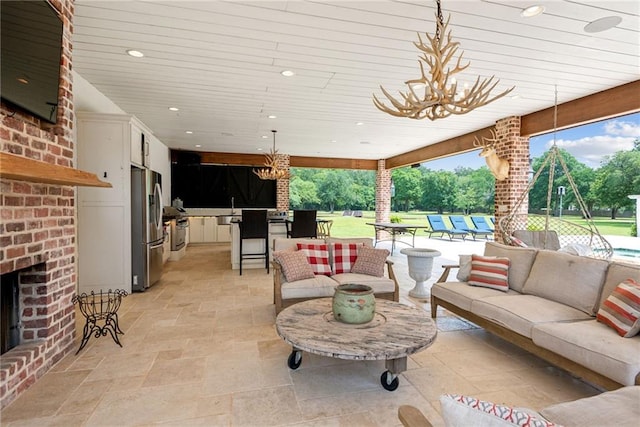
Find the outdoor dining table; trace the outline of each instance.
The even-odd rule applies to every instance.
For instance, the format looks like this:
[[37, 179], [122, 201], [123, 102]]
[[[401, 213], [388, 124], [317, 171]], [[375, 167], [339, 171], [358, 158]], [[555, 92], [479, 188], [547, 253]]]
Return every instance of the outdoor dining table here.
[[[393, 255], [396, 242], [403, 243], [411, 247], [415, 247], [415, 235], [418, 229], [429, 229], [429, 226], [425, 225], [421, 225], [398, 223], [381, 223], [375, 222], [366, 224], [373, 226], [375, 231], [374, 248], [379, 242], [391, 240], [392, 244], [391, 251], [391, 255]], [[378, 239], [378, 233], [382, 231], [391, 234], [391, 239]], [[412, 236], [411, 243], [397, 239], [397, 236], [402, 236], [407, 234]]]

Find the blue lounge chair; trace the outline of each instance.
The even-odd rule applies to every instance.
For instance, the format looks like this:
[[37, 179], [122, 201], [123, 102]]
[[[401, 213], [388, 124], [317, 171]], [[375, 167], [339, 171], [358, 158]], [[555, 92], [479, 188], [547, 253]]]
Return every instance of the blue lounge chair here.
[[440, 233], [442, 238], [446, 233], [452, 241], [455, 236], [461, 237], [464, 241], [469, 232], [464, 230], [455, 228], [447, 228], [441, 215], [427, 215], [427, 219], [432, 230], [424, 230], [428, 233], [430, 238], [433, 233]]
[[472, 236], [475, 241], [477, 236], [484, 236], [488, 240], [489, 235], [493, 235], [493, 231], [482, 229], [476, 227], [472, 227], [468, 225], [463, 216], [451, 215], [449, 218], [454, 228], [464, 230], [472, 234]]
[[479, 230], [483, 230], [493, 232], [495, 231], [494, 227], [490, 225], [489, 224], [486, 220], [485, 217], [477, 216], [471, 216], [471, 219], [475, 227]]

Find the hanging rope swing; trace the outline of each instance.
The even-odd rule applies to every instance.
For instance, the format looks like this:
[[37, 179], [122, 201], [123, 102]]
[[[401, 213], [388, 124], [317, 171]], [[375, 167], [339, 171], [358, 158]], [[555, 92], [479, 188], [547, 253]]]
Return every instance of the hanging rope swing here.
[[[580, 255], [603, 259], [609, 259], [613, 254], [613, 249], [611, 245], [599, 232], [588, 211], [585, 203], [556, 144], [557, 114], [557, 89], [556, 87], [554, 113], [554, 137], [553, 144], [548, 154], [509, 214], [499, 220], [500, 231], [505, 244], [516, 246], [526, 246], [567, 252]], [[579, 225], [551, 215], [552, 210], [551, 205], [553, 193], [555, 172], [557, 163], [561, 167], [566, 177], [585, 221], [585, 225]], [[546, 167], [549, 167], [546, 207], [545, 215], [530, 214], [524, 209], [523, 202]]]

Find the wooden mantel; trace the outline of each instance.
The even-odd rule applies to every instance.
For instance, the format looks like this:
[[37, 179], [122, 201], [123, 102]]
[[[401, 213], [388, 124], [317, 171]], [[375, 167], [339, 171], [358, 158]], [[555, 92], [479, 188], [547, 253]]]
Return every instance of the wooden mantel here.
[[76, 169], [43, 162], [14, 155], [7, 153], [0, 153], [0, 178], [11, 179], [48, 184], [78, 186], [99, 187], [111, 188], [112, 184], [99, 180], [95, 174], [88, 172]]

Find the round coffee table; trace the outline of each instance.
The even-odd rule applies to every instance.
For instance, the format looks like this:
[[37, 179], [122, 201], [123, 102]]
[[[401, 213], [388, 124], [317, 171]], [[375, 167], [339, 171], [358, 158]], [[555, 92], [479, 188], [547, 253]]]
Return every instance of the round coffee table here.
[[436, 325], [425, 311], [415, 307], [376, 298], [376, 311], [373, 321], [358, 325], [345, 324], [334, 319], [332, 312], [332, 298], [320, 298], [297, 303], [281, 311], [276, 318], [276, 329], [279, 336], [294, 349], [288, 359], [288, 367], [295, 370], [301, 365], [302, 351], [324, 356], [350, 360], [386, 360], [386, 370], [381, 377], [381, 384], [386, 390], [393, 391], [399, 386], [398, 375], [407, 369], [407, 356], [429, 347], [435, 340], [437, 333]]

